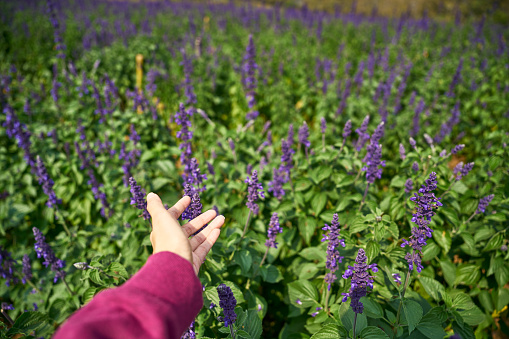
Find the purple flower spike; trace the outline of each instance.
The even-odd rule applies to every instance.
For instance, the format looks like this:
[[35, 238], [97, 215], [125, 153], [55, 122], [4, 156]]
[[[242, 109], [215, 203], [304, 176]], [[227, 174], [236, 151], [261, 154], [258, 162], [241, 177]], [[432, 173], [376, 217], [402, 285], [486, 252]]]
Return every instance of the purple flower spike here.
[[130, 204], [132, 205], [136, 205], [137, 208], [143, 211], [142, 217], [146, 220], [151, 218], [150, 214], [147, 209], [147, 203], [145, 199], [145, 194], [146, 193], [142, 192], [141, 186], [137, 185], [137, 184], [136, 180], [132, 177], [130, 177], [129, 181], [130, 187], [131, 185], [130, 191], [132, 195], [131, 201]]
[[352, 124], [351, 120], [348, 120], [345, 124], [342, 135], [344, 139], [348, 138], [350, 135], [352, 131]]
[[269, 182], [268, 187], [268, 191], [273, 193], [271, 194], [273, 194], [275, 198], [280, 199], [285, 195], [285, 192], [283, 188], [283, 184], [286, 182], [285, 179], [285, 173], [282, 173], [280, 169], [279, 171], [276, 167], [273, 170], [273, 180]]
[[411, 146], [415, 151], [416, 148], [416, 142], [411, 136], [409, 139], [409, 142]]
[[268, 236], [268, 238], [265, 244], [268, 248], [269, 247], [277, 248], [278, 243], [276, 242], [276, 238], [277, 234], [284, 232], [281, 226], [280, 227], [278, 215], [277, 213], [273, 213], [273, 214], [270, 221], [269, 227], [267, 232]]
[[465, 146], [464, 144], [458, 144], [460, 145], [456, 145], [451, 151], [451, 154], [456, 154], [462, 150]]
[[184, 195], [191, 197], [191, 202], [190, 204], [182, 214], [181, 216], [182, 220], [186, 220], [190, 221], [194, 219], [199, 216], [202, 212], [203, 207], [201, 203], [199, 195], [195, 191], [191, 185], [185, 183], [184, 188]]
[[259, 206], [254, 202], [261, 198], [265, 198], [262, 184], [258, 182], [258, 173], [255, 169], [252, 174], [251, 178], [247, 177], [245, 181], [248, 185], [248, 201], [246, 204], [253, 214], [258, 214], [259, 210]]
[[370, 270], [374, 273], [378, 272], [377, 264], [367, 265], [367, 257], [363, 249], [359, 249], [354, 266], [348, 266], [348, 268], [343, 276], [344, 279], [352, 278], [351, 281], [351, 286], [348, 293], [342, 293], [343, 297], [342, 301], [346, 302], [350, 297], [352, 310], [356, 313], [363, 313], [364, 308], [360, 299], [367, 295], [367, 287], [373, 288], [373, 278], [375, 277], [369, 275], [368, 270]]
[[364, 119], [362, 124], [360, 128], [356, 129], [356, 133], [358, 134], [358, 138], [356, 143], [355, 146], [357, 152], [361, 152], [360, 151], [364, 146], [364, 144], [368, 141], [370, 137], [368, 133], [366, 133], [370, 119], [369, 115], [364, 118]]
[[47, 172], [46, 168], [39, 156], [37, 156], [36, 165], [36, 173], [38, 177], [39, 184], [42, 186], [44, 193], [48, 196], [48, 200], [46, 204], [50, 208], [59, 204], [61, 204], [61, 200], [57, 198], [55, 193], [53, 189], [53, 185], [54, 183]]
[[378, 144], [370, 143], [367, 148], [367, 152], [364, 160], [365, 166], [361, 169], [366, 172], [366, 179], [368, 183], [375, 183], [376, 178], [380, 179], [382, 174], [382, 168], [379, 167], [385, 167], [385, 161], [381, 161], [382, 153], [382, 145]]
[[427, 238], [431, 238], [433, 230], [429, 226], [431, 219], [436, 213], [434, 210], [441, 206], [440, 198], [436, 198], [433, 192], [437, 187], [437, 182], [436, 173], [432, 172], [429, 177], [421, 187], [418, 193], [414, 193], [414, 197], [409, 198], [415, 203], [415, 212], [411, 221], [415, 223], [418, 226], [412, 228], [409, 240], [402, 239], [403, 241], [401, 247], [411, 246], [413, 250], [413, 253], [408, 252], [405, 257], [409, 265], [409, 269], [413, 271], [414, 265], [419, 273], [420, 273], [423, 267], [421, 261], [422, 248], [427, 244]]
[[223, 310], [224, 317], [222, 318], [224, 322], [225, 328], [235, 323], [237, 316], [234, 310], [236, 306], [237, 302], [230, 287], [224, 284], [220, 284], [217, 288], [219, 299], [219, 305]]
[[407, 179], [404, 186], [405, 186], [405, 193], [410, 193], [413, 189], [413, 183], [412, 179], [408, 178], [410, 179]]
[[412, 169], [414, 172], [418, 172], [419, 170], [419, 165], [418, 163], [414, 161], [414, 163], [412, 165]]
[[16, 265], [16, 261], [11, 257], [11, 253], [5, 250], [0, 245], [0, 277], [6, 279], [6, 286], [10, 286], [18, 283], [19, 281], [15, 274], [14, 266]]
[[309, 135], [309, 129], [307, 123], [304, 121], [303, 125], [299, 128], [298, 137], [299, 143], [303, 145], [307, 148], [309, 148], [311, 145], [309, 139], [308, 141]]
[[401, 278], [400, 274], [396, 273], [393, 273], [392, 275], [394, 279], [394, 282], [398, 283], [396, 284], [401, 284]]
[[478, 207], [475, 213], [478, 214], [484, 213], [489, 204], [492, 200], [494, 198], [494, 194], [492, 194], [485, 197], [481, 198], [479, 202]]
[[345, 247], [344, 239], [339, 239], [340, 233], [340, 226], [337, 213], [335, 213], [330, 226], [326, 224], [321, 230], [328, 231], [328, 234], [323, 234], [322, 242], [328, 241], [327, 251], [326, 268], [330, 270], [325, 276], [325, 281], [328, 285], [328, 290], [330, 290], [331, 286], [337, 278], [335, 272], [339, 269], [338, 264], [342, 262], [343, 257], [339, 253], [339, 245]]
[[323, 116], [321, 119], [320, 130], [321, 128], [321, 133], [324, 134], [325, 134], [327, 126], [326, 120]]
[[60, 279], [64, 279], [66, 275], [65, 271], [62, 270], [65, 266], [65, 262], [57, 258], [54, 253], [50, 246], [46, 243], [45, 238], [37, 227], [33, 227], [33, 231], [35, 238], [36, 242], [34, 246], [38, 258], [44, 257], [44, 261], [43, 263], [45, 267], [50, 266], [51, 271], [55, 272], [54, 283], [56, 283], [60, 277]]
[[22, 262], [23, 268], [22, 266], [22, 271], [23, 275], [22, 282], [24, 284], [26, 284], [27, 280], [31, 280], [32, 278], [32, 269], [30, 260], [28, 255], [26, 253], [23, 257]]
[[291, 147], [291, 143], [283, 139], [282, 142], [282, 149], [281, 164], [279, 170], [280, 172], [284, 173], [286, 177], [285, 182], [289, 181], [290, 176], [290, 172], [293, 167], [293, 161], [292, 157], [295, 152]]
[[400, 143], [399, 147], [399, 151], [400, 157], [403, 161], [404, 159], [405, 161], [406, 157], [404, 145]]

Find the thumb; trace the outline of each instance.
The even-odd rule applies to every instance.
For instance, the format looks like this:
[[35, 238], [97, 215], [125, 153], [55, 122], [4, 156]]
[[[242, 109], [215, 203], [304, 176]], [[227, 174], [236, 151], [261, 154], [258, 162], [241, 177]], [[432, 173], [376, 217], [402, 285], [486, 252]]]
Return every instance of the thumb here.
[[160, 198], [156, 193], [150, 192], [147, 196], [147, 209], [153, 219], [160, 217], [162, 213], [167, 213], [167, 211], [164, 207]]

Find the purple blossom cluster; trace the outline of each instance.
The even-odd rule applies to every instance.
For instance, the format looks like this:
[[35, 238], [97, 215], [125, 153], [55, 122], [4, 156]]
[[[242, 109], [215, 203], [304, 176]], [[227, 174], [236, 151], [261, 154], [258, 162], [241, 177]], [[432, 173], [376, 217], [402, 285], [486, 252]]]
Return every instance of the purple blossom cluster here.
[[35, 159], [34, 155], [30, 152], [31, 143], [30, 138], [31, 134], [26, 125], [20, 122], [12, 107], [10, 105], [6, 105], [3, 110], [3, 112], [6, 116], [6, 121], [1, 125], [6, 128], [6, 135], [10, 138], [16, 139], [19, 147], [23, 150], [24, 154], [24, 158], [28, 165], [35, 171]]
[[299, 128], [298, 135], [298, 139], [300, 144], [307, 148], [308, 148], [312, 145], [311, 144], [309, 140], [309, 128], [306, 122], [304, 121], [302, 126]]
[[242, 82], [246, 91], [246, 97], [250, 111], [246, 116], [247, 121], [253, 120], [257, 118], [259, 114], [259, 112], [253, 109], [256, 103], [255, 96], [255, 92], [257, 85], [256, 71], [260, 68], [259, 67], [256, 62], [256, 51], [252, 35], [249, 35], [249, 42], [246, 48], [246, 51], [244, 55], [242, 69]]
[[367, 288], [373, 288], [373, 281], [374, 277], [369, 275], [368, 269], [375, 273], [379, 270], [376, 263], [368, 265], [367, 262], [367, 257], [363, 249], [359, 249], [354, 266], [348, 266], [348, 268], [342, 276], [345, 279], [352, 278], [350, 288], [348, 293], [342, 293], [343, 297], [342, 301], [346, 302], [349, 297], [351, 300], [351, 306], [353, 311], [358, 314], [363, 313], [364, 307], [360, 299], [367, 295]]
[[179, 105], [179, 109], [176, 113], [174, 119], [177, 124], [182, 128], [176, 133], [176, 137], [182, 140], [179, 146], [179, 148], [181, 151], [180, 159], [181, 163], [185, 165], [190, 159], [192, 155], [191, 143], [190, 141], [193, 136], [193, 132], [189, 130], [191, 127], [191, 123], [190, 119], [193, 114], [193, 110], [185, 108], [184, 104], [180, 103]]
[[197, 103], [197, 100], [191, 78], [193, 70], [192, 60], [185, 51], [184, 49], [181, 49], [181, 52], [183, 59], [182, 63], [184, 71], [185, 77], [184, 83], [185, 95], [187, 98], [186, 105], [193, 105]]
[[261, 198], [265, 198], [262, 184], [258, 182], [258, 173], [255, 169], [250, 177], [252, 178], [247, 177], [245, 181], [248, 185], [248, 194], [246, 206], [250, 209], [253, 214], [258, 214], [259, 210], [259, 205], [254, 203]]
[[276, 238], [277, 234], [284, 232], [281, 226], [280, 227], [278, 215], [275, 211], [272, 215], [267, 232], [268, 239], [266, 241], [265, 246], [275, 248], [277, 248], [278, 243], [276, 242]]
[[223, 316], [220, 321], [224, 321], [224, 326], [227, 327], [234, 324], [237, 318], [237, 314], [235, 313], [235, 309], [237, 302], [230, 287], [224, 284], [220, 284], [217, 288], [219, 299], [219, 305], [223, 311]]
[[435, 210], [442, 205], [439, 198], [435, 197], [433, 192], [437, 187], [437, 182], [436, 173], [432, 172], [429, 177], [414, 196], [410, 198], [415, 204], [415, 212], [412, 217], [411, 221], [415, 223], [417, 227], [412, 227], [411, 234], [409, 240], [403, 239], [401, 246], [402, 248], [409, 246], [413, 249], [412, 253], [408, 252], [405, 257], [409, 265], [409, 270], [413, 270], [414, 266], [419, 274], [423, 268], [421, 261], [422, 248], [427, 244], [427, 238], [431, 238], [433, 230], [429, 226], [432, 217], [436, 214]]
[[51, 270], [55, 273], [54, 282], [55, 283], [60, 279], [64, 279], [66, 275], [65, 271], [62, 270], [65, 266], [65, 261], [58, 259], [51, 248], [46, 242], [44, 237], [38, 228], [33, 227], [33, 231], [35, 239], [35, 243], [34, 247], [38, 258], [44, 257], [44, 261], [43, 263], [45, 267], [49, 266]]
[[385, 161], [381, 161], [382, 153], [382, 145], [378, 143], [384, 133], [384, 122], [381, 122], [377, 127], [375, 131], [371, 137], [371, 141], [367, 148], [367, 152], [365, 158], [363, 159], [365, 166], [361, 169], [366, 172], [366, 178], [368, 183], [374, 183], [377, 178], [380, 179], [382, 174], [382, 168], [379, 167], [385, 167]]
[[131, 174], [131, 170], [138, 165], [141, 154], [141, 150], [136, 147], [140, 139], [140, 138], [134, 126], [135, 125], [130, 125], [130, 130], [129, 139], [132, 143], [132, 149], [129, 151], [126, 150], [126, 143], [124, 142], [122, 143], [120, 152], [119, 153], [119, 160], [123, 160], [122, 169], [124, 174], [123, 177], [123, 181], [126, 188], [129, 184], [129, 179], [132, 175]]
[[463, 162], [461, 162], [457, 164], [453, 170], [453, 176], [454, 176], [456, 181], [462, 180], [461, 179], [461, 178], [467, 175], [472, 170], [474, 166], [474, 162], [468, 163], [464, 165]]
[[370, 139], [370, 136], [368, 132], [367, 134], [367, 130], [369, 123], [370, 119], [369, 115], [364, 118], [362, 125], [361, 123], [361, 127], [355, 130], [358, 136], [358, 138], [355, 144], [355, 148], [357, 152], [360, 152], [364, 146], [366, 142]]
[[61, 204], [61, 200], [57, 198], [53, 188], [54, 183], [47, 172], [46, 168], [43, 162], [39, 156], [37, 156], [36, 165], [36, 174], [38, 178], [39, 183], [42, 187], [44, 192], [48, 197], [48, 200], [46, 204], [49, 208], [55, 207], [59, 204]]
[[6, 286], [10, 286], [16, 284], [19, 280], [15, 274], [14, 266], [16, 265], [16, 261], [11, 257], [11, 253], [3, 249], [0, 245], [0, 276], [6, 280]]
[[150, 214], [147, 209], [147, 202], [145, 198], [145, 193], [137, 183], [135, 179], [132, 176], [129, 180], [130, 187], [130, 191], [132, 195], [130, 204], [132, 205], [136, 205], [137, 208], [143, 212], [142, 217], [146, 220], [150, 219]]
[[22, 282], [24, 284], [26, 284], [27, 280], [31, 280], [32, 278], [32, 269], [30, 260], [28, 255], [26, 254], [25, 254], [22, 259], [22, 275], [23, 273]]
[[490, 194], [492, 195], [489, 195], [480, 199], [477, 209], [475, 213], [476, 214], [486, 213], [485, 212], [485, 210], [488, 206], [494, 197], [494, 194]]
[[207, 179], [207, 174], [202, 174], [197, 161], [196, 158], [191, 158], [189, 162], [185, 164], [184, 172], [182, 176], [184, 183], [190, 184], [193, 188], [194, 192], [201, 192], [207, 189], [205, 185], [201, 186], [203, 181]]
[[322, 242], [328, 241], [327, 249], [326, 268], [330, 270], [325, 276], [325, 281], [328, 285], [328, 290], [330, 290], [331, 286], [337, 278], [336, 276], [336, 272], [340, 266], [338, 264], [342, 262], [343, 256], [340, 256], [339, 249], [339, 245], [345, 247], [344, 239], [340, 239], [340, 227], [338, 215], [339, 214], [335, 213], [331, 222], [331, 226], [327, 224], [321, 229], [329, 233], [323, 234]]
[[184, 195], [191, 197], [191, 203], [181, 215], [182, 220], [186, 220], [190, 221], [199, 216], [202, 212], [203, 207], [198, 193], [194, 189], [189, 183], [184, 183]]

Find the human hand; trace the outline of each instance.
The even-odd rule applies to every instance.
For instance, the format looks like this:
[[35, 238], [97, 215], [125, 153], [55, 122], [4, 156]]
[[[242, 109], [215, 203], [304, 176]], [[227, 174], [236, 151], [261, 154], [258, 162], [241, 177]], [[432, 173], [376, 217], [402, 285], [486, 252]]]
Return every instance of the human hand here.
[[[152, 218], [152, 231], [150, 235], [150, 240], [152, 244], [154, 254], [165, 251], [174, 253], [189, 261], [193, 265], [195, 273], [198, 274], [199, 269], [209, 251], [219, 236], [221, 227], [224, 223], [225, 219], [222, 215], [216, 217], [216, 212], [212, 210], [207, 211], [184, 225], [180, 226], [178, 219], [180, 216], [189, 205], [191, 201], [190, 196], [185, 196], [168, 210], [164, 207], [160, 198], [157, 194], [151, 192], [147, 196], [147, 208]], [[210, 221], [210, 224], [199, 233], [191, 238], [189, 237]]]

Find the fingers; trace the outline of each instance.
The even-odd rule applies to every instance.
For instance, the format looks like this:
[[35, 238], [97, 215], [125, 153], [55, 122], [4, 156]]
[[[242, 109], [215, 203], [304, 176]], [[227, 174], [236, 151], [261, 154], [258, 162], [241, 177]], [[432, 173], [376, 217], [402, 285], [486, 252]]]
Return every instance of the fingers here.
[[192, 251], [194, 251], [203, 243], [208, 239], [213, 231], [220, 228], [224, 223], [225, 219], [224, 216], [220, 215], [221, 216], [216, 217], [207, 227], [190, 239], [190, 242]]
[[198, 262], [195, 261], [195, 265], [201, 265], [205, 259], [206, 256], [218, 238], [220, 234], [220, 229], [216, 228], [210, 231], [210, 233], [204, 242], [194, 251], [193, 250], [194, 254], [198, 257]]
[[216, 212], [213, 210], [208, 210], [184, 225], [183, 228], [184, 233], [188, 236], [189, 236], [196, 232], [197, 231], [206, 224], [216, 217]]
[[159, 216], [163, 213], [166, 213], [166, 209], [164, 207], [160, 198], [156, 193], [150, 192], [147, 196], [147, 209], [153, 219]]
[[177, 220], [189, 205], [192, 199], [188, 196], [184, 196], [173, 206], [167, 211]]

